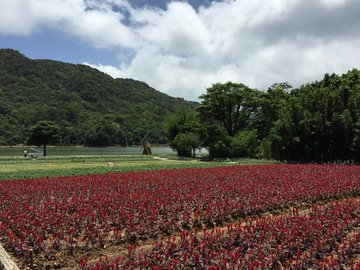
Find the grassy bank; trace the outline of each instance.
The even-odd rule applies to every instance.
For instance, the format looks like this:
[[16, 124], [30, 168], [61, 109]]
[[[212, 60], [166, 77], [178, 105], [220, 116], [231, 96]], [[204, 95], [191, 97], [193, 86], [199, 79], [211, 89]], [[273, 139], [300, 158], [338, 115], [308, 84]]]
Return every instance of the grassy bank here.
[[6, 180], [30, 178], [51, 177], [73, 175], [98, 174], [110, 172], [119, 172], [147, 170], [186, 168], [201, 168], [225, 165], [244, 164], [262, 164], [268, 162], [261, 160], [253, 160], [245, 159], [234, 161], [218, 161], [214, 162], [206, 161], [201, 161], [190, 159], [179, 159], [172, 156], [168, 157], [135, 155], [120, 155], [118, 156], [74, 156], [42, 157], [33, 159], [20, 157], [16, 158], [0, 158], [0, 180]]

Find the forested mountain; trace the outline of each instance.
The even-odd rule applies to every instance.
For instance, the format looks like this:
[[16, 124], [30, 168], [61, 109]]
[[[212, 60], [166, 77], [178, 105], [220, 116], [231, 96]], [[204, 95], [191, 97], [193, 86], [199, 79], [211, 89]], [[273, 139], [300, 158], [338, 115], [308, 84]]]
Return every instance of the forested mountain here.
[[195, 108], [196, 103], [187, 101], [180, 98], [173, 98], [150, 87], [146, 83], [130, 79], [115, 79], [104, 73], [85, 65], [77, 65], [49, 60], [31, 60], [15, 50], [7, 49], [0, 49], [0, 145], [12, 145], [26, 142], [29, 127], [41, 120], [47, 120], [55, 122], [61, 129], [62, 144], [108, 145], [115, 144], [139, 144], [143, 138], [147, 137], [151, 143], [167, 143], [167, 136], [163, 127], [164, 119], [170, 114]]

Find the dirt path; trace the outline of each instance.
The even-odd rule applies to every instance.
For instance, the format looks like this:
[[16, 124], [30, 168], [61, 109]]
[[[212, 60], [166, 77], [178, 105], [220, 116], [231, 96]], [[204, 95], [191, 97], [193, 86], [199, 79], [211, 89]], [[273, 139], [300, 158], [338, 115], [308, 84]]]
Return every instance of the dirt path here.
[[[181, 160], [171, 159], [163, 157], [153, 156], [153, 159], [158, 160], [172, 162], [184, 162]], [[185, 161], [189, 162], [197, 162], [200, 160], [196, 159], [190, 159]]]
[[157, 160], [168, 161], [172, 161], [167, 158], [161, 157], [153, 156], [153, 159]]

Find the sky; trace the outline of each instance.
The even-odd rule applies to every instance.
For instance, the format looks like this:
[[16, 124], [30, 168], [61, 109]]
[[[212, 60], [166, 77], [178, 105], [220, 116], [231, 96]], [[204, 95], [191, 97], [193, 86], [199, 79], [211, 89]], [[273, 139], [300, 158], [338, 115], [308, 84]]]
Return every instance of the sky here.
[[215, 83], [224, 83], [229, 81], [246, 84], [250, 87], [265, 90], [275, 83], [287, 82], [294, 87], [321, 80], [325, 73], [343, 74], [354, 68], [360, 68], [360, 0], [191, 0], [185, 1], [149, 0], [0, 0], [0, 48], [10, 48], [15, 49], [32, 59], [49, 59], [78, 64], [85, 64], [98, 69], [116, 78], [131, 78], [145, 82], [156, 89], [171, 96], [199, 102], [199, 96]]

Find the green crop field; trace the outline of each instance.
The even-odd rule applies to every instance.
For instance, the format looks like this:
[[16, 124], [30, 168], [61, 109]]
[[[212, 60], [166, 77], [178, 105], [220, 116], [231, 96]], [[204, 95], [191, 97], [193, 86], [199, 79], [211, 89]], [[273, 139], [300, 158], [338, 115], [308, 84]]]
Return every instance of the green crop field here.
[[156, 159], [152, 157], [137, 155], [133, 155], [129, 156], [90, 156], [56, 157], [42, 157], [34, 159], [12, 158], [0, 158], [0, 179], [3, 180], [9, 179], [32, 178], [71, 175], [94, 174], [110, 172], [116, 172], [136, 170], [146, 170], [162, 168], [170, 168], [181, 167], [185, 165], [185, 163], [177, 161], [167, 161]]
[[86, 156], [51, 156], [35, 158], [13, 157], [0, 157], [0, 180], [6, 180], [30, 178], [51, 177], [73, 175], [98, 174], [110, 172], [119, 172], [164, 169], [187, 168], [199, 168], [228, 165], [241, 164], [260, 164], [267, 163], [270, 161], [245, 159], [234, 161], [201, 161], [197, 159], [179, 159], [173, 155], [155, 155], [151, 156], [137, 155], [90, 155]]

